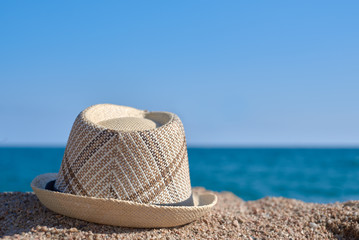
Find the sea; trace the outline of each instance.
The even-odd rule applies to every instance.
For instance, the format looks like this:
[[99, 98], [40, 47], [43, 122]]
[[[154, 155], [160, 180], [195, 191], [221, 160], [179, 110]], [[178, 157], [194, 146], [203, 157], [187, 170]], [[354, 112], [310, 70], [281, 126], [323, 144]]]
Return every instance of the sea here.
[[[245, 200], [255, 200], [265, 197], [278, 197], [295, 198], [306, 202], [331, 203], [352, 200], [359, 200], [359, 148], [221, 148], [194, 148], [188, 147], [191, 182], [192, 186], [201, 186], [214, 191], [230, 191]], [[59, 171], [65, 148], [61, 147], [0, 147], [0, 192], [18, 191], [25, 192], [31, 191], [30, 184], [33, 178], [40, 174]]]

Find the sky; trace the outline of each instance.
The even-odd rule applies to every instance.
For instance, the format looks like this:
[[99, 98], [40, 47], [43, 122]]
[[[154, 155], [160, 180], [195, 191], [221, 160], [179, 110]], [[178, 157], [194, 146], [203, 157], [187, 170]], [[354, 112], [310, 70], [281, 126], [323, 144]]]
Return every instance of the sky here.
[[167, 111], [176, 113], [184, 123], [188, 145], [196, 146], [359, 146], [359, 1], [141, 1], [16, 1], [0, 1], [0, 145], [29, 146], [64, 146], [76, 116], [87, 107], [99, 103], [111, 103], [155, 111]]

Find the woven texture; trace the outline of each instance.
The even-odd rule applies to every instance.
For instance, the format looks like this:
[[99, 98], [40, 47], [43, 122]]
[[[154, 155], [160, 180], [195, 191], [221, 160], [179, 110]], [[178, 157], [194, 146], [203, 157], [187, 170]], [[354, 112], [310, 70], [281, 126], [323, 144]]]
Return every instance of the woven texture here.
[[[67, 144], [60, 170], [54, 186], [62, 192], [82, 196], [101, 198], [109, 198], [132, 201], [139, 203], [164, 204], [174, 203], [183, 201], [190, 197], [191, 193], [186, 142], [183, 126], [177, 115], [165, 112], [147, 112], [128, 107], [108, 104], [101, 104], [90, 107], [79, 114], [74, 123]], [[155, 129], [132, 131], [122, 131], [123, 124], [119, 126], [117, 122], [115, 127], [108, 128], [102, 124], [107, 122], [119, 118], [139, 118], [148, 123], [153, 120], [157, 125]], [[142, 121], [135, 121], [135, 128], [137, 123]], [[133, 127], [133, 122], [129, 124]], [[116, 130], [110, 128], [121, 129]]]
[[99, 122], [98, 124], [106, 128], [119, 131], [141, 131], [148, 130], [156, 128], [157, 123], [149, 119], [141, 118], [127, 117], [123, 117], [121, 118], [116, 118], [103, 121]]
[[194, 194], [195, 206], [187, 207], [160, 206], [148, 204], [143, 204], [132, 202], [113, 199], [108, 199], [88, 197], [56, 192], [45, 190], [45, 186], [47, 182], [57, 179], [57, 173], [49, 173], [37, 176], [32, 182], [31, 186], [40, 201], [47, 207], [55, 212], [71, 217], [97, 223], [119, 226], [130, 227], [147, 228], [170, 227], [182, 225], [193, 221], [199, 218], [208, 212], [217, 203], [217, 196], [211, 193], [206, 193], [198, 195]]

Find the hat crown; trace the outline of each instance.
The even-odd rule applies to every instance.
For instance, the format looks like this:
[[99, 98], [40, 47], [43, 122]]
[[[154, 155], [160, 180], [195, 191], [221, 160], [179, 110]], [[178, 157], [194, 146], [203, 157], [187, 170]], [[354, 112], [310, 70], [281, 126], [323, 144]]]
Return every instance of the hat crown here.
[[58, 176], [54, 186], [60, 191], [78, 195], [102, 198], [112, 198], [142, 203], [161, 204], [170, 204], [184, 201], [191, 196], [187, 149], [185, 135], [181, 120], [175, 114], [166, 112], [149, 112], [124, 106], [108, 104], [98, 104], [90, 107], [81, 112], [76, 119], [71, 130]]

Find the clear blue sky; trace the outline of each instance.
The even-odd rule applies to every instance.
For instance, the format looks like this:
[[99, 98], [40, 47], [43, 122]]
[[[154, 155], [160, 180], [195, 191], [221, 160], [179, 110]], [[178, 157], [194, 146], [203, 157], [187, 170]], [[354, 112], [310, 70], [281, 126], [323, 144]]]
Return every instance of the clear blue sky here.
[[151, 110], [176, 112], [184, 123], [189, 145], [208, 146], [277, 145], [359, 145], [359, 1], [185, 1], [0, 1], [0, 145], [65, 145], [73, 122], [79, 112], [88, 106], [99, 103], [111, 103]]

